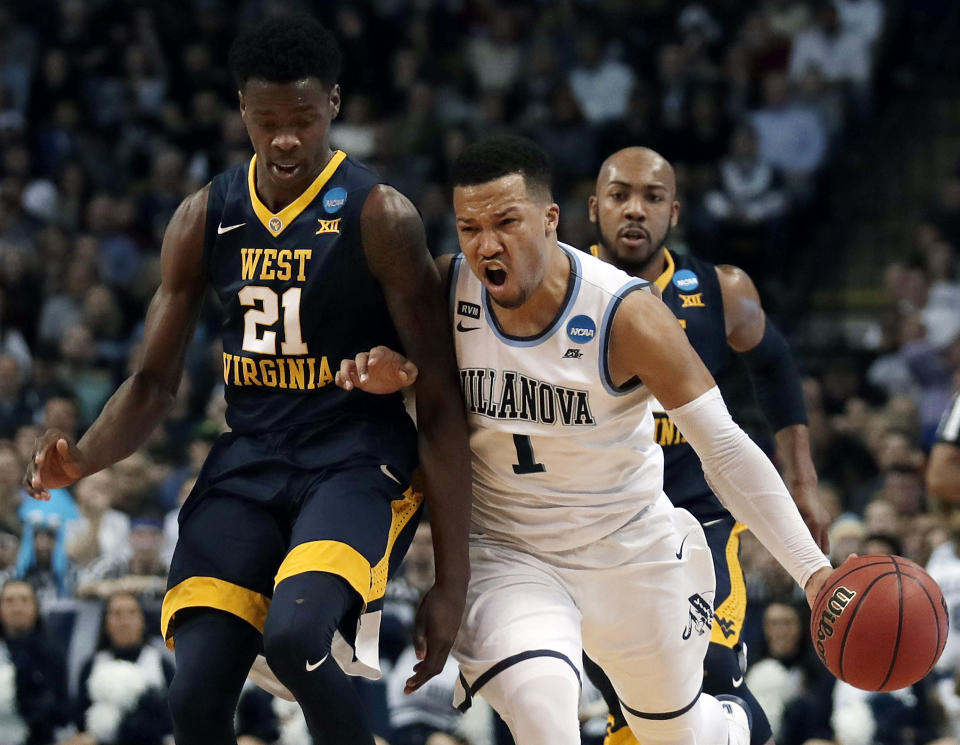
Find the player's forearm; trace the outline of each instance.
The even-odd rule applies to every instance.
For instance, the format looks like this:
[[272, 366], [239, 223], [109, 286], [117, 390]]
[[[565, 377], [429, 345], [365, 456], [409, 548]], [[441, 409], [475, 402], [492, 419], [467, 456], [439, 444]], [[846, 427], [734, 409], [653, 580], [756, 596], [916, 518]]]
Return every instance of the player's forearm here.
[[85, 475], [96, 472], [125, 458], [137, 450], [172, 407], [174, 400], [173, 391], [140, 372], [126, 379], [109, 400], [98, 417], [77, 444], [83, 456]]
[[468, 431], [462, 402], [454, 391], [424, 396], [425, 392], [422, 388], [418, 390], [418, 420], [421, 466], [425, 481], [425, 495], [430, 514], [435, 556], [436, 582], [442, 584], [465, 588], [469, 578], [468, 541], [472, 495]]
[[784, 481], [792, 494], [803, 489], [815, 488], [817, 484], [817, 474], [811, 458], [808, 426], [800, 424], [782, 428], [775, 433], [777, 460], [782, 469]]
[[708, 482], [734, 516], [751, 530], [765, 547], [802, 587], [817, 569], [829, 566], [829, 562], [816, 544], [775, 467], [757, 446], [732, 420], [717, 389], [713, 388], [693, 401], [667, 412], [699, 456]]

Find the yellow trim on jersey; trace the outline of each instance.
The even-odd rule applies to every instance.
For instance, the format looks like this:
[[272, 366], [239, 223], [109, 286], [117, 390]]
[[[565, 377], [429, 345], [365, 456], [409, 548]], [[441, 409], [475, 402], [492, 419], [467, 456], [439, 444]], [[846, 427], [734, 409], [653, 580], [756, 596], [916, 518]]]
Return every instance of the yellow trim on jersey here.
[[603, 741], [603, 745], [639, 745], [638, 741], [626, 724], [616, 731], [612, 731], [614, 720], [613, 715], [608, 715], [607, 729], [605, 737]]
[[[664, 292], [667, 286], [672, 278], [675, 271], [675, 262], [668, 249], [664, 248], [664, 252], [667, 265], [664, 271], [654, 280], [654, 284], [660, 289], [661, 293]], [[589, 253], [596, 258], [600, 258], [599, 244], [594, 244], [589, 247]]]
[[336, 150], [330, 160], [320, 173], [306, 190], [290, 204], [277, 213], [271, 212], [261, 201], [256, 193], [255, 182], [255, 174], [256, 154], [251, 159], [248, 171], [248, 185], [250, 198], [253, 209], [258, 218], [267, 230], [275, 237], [282, 233], [316, 197], [320, 191], [346, 157], [346, 152]]
[[[725, 548], [725, 553], [730, 583], [730, 595], [715, 609], [710, 641], [732, 649], [738, 644], [745, 619], [747, 600], [746, 588], [743, 571], [739, 559], [740, 534], [747, 530], [747, 526], [738, 522], [733, 526]], [[724, 635], [724, 626], [728, 633]]]
[[664, 271], [658, 276], [654, 282], [655, 285], [660, 289], [661, 293], [665, 291], [667, 286], [674, 275], [675, 269], [675, 263], [673, 258], [668, 249], [664, 248], [664, 252], [667, 265]]
[[352, 547], [340, 541], [324, 540], [308, 542], [294, 547], [280, 565], [275, 580], [275, 587], [283, 580], [298, 574], [314, 571], [324, 571], [343, 577], [367, 604], [384, 596], [386, 586], [390, 556], [398, 536], [416, 512], [422, 501], [422, 495], [408, 488], [401, 499], [391, 501], [392, 515], [384, 556], [372, 567], [366, 558]]
[[248, 622], [262, 633], [271, 600], [263, 594], [218, 578], [203, 576], [194, 576], [186, 579], [167, 591], [163, 600], [161, 614], [161, 627], [162, 635], [169, 649], [174, 650], [174, 639], [171, 633], [170, 623], [178, 611], [193, 607], [208, 607], [231, 613]]

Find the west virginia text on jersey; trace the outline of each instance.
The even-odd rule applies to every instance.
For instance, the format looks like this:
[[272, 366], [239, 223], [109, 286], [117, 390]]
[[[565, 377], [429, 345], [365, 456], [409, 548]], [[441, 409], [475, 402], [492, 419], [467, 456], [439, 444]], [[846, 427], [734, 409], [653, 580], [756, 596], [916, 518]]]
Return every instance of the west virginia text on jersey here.
[[[405, 416], [399, 396], [352, 395], [333, 386], [333, 372], [342, 360], [379, 344], [401, 348], [378, 284], [368, 271], [360, 238], [360, 213], [369, 191], [379, 180], [368, 168], [337, 151], [307, 190], [282, 211], [273, 214], [260, 200], [255, 189], [256, 159], [217, 176], [210, 187], [205, 244], [205, 267], [224, 310], [222, 359], [228, 422], [238, 432], [260, 432], [308, 423], [316, 427], [337, 416], [368, 413], [377, 416]], [[364, 307], [364, 314], [343, 314], [342, 307]]]

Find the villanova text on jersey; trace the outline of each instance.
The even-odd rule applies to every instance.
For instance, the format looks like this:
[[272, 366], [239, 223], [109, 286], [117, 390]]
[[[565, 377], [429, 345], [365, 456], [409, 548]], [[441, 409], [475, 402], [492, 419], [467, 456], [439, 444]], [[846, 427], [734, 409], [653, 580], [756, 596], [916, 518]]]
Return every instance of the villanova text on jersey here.
[[460, 379], [468, 412], [492, 418], [566, 425], [595, 425], [596, 421], [590, 410], [589, 391], [573, 389], [539, 380], [515, 371], [504, 370], [498, 380], [498, 371], [490, 368], [465, 368], [460, 370]]
[[[258, 199], [255, 187], [256, 158], [214, 178], [209, 192], [204, 264], [224, 311], [222, 365], [229, 426], [238, 432], [262, 432], [302, 424], [321, 426], [344, 414], [392, 418], [405, 416], [400, 396], [353, 396], [333, 385], [335, 372], [341, 360], [378, 345], [402, 349], [378, 283], [369, 272], [360, 237], [360, 214], [367, 195], [379, 180], [371, 170], [338, 150], [307, 190], [285, 208], [274, 214]], [[344, 308], [363, 308], [363, 312], [344, 312]]]

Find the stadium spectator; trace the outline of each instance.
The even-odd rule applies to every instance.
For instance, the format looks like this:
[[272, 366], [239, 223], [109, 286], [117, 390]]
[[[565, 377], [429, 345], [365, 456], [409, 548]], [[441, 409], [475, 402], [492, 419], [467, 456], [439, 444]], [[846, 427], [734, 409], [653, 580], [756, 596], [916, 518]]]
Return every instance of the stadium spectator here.
[[20, 529], [19, 524], [8, 519], [0, 519], [0, 588], [7, 580], [16, 578], [16, 560], [20, 543]]
[[129, 557], [130, 516], [114, 508], [117, 497], [117, 480], [111, 471], [102, 471], [82, 479], [74, 487], [79, 517], [67, 525], [67, 553], [77, 570], [82, 584], [86, 584], [85, 573], [98, 562], [113, 563]]
[[41, 616], [37, 597], [30, 583], [18, 580], [7, 580], [0, 590], [0, 699], [14, 703], [14, 714], [1, 717], [5, 728], [3, 733], [5, 741], [22, 745], [46, 745], [57, 740], [70, 722], [71, 710], [67, 697], [67, 681], [64, 649], [46, 633]]
[[158, 641], [154, 644], [147, 633], [144, 613], [136, 594], [117, 590], [106, 599], [100, 636], [96, 652], [81, 666], [78, 702], [78, 727], [93, 736], [97, 745], [161, 745], [172, 731], [166, 692], [174, 673], [173, 660]]

